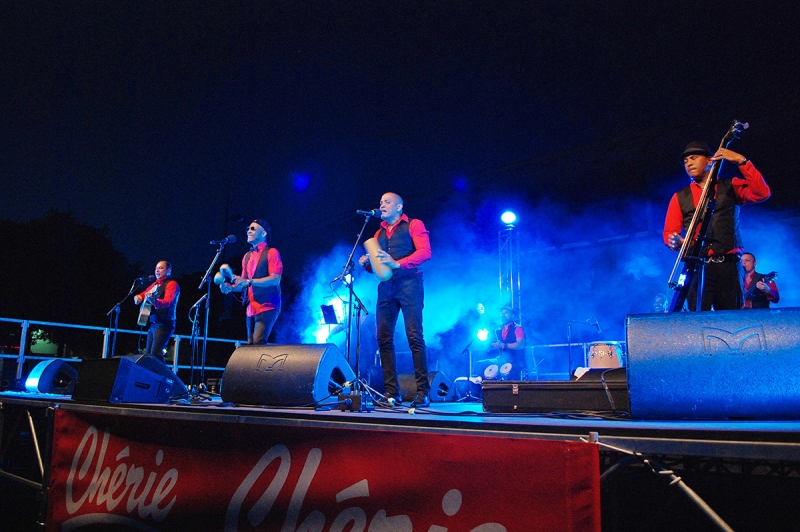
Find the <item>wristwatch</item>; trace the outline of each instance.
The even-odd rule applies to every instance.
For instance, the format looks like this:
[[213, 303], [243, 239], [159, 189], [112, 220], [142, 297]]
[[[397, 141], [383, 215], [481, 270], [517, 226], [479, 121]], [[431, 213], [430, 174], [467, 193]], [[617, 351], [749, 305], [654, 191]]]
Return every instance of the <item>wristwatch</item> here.
[[749, 161], [749, 158], [746, 158], [745, 156], [745, 158], [742, 162], [738, 164], [738, 166], [742, 166], [746, 165]]

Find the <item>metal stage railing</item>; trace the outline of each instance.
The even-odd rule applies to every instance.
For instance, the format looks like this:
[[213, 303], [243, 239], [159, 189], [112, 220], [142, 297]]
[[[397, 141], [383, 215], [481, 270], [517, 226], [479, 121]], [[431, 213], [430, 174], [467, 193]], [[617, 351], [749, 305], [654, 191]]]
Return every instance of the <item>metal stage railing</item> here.
[[[56, 358], [79, 361], [81, 357], [69, 356], [44, 355], [32, 353], [28, 345], [31, 331], [37, 328], [50, 327], [95, 331], [103, 335], [97, 339], [98, 349], [101, 353], [101, 358], [109, 358], [113, 331], [110, 327], [102, 327], [30, 320], [4, 318], [0, 317], [0, 323], [16, 323], [20, 325], [19, 345], [0, 345], [0, 361], [7, 360], [16, 360], [16, 380], [22, 379], [26, 360], [38, 361]], [[191, 342], [191, 336], [175, 334], [170, 342], [173, 352], [172, 360], [170, 366], [173, 372], [177, 374], [180, 369], [188, 370], [192, 368], [191, 358], [189, 363], [179, 363], [182, 351], [181, 346], [187, 342]], [[244, 341], [218, 338], [208, 338], [209, 342], [233, 344], [234, 349], [245, 343]], [[146, 336], [146, 331], [118, 329], [117, 333], [124, 335], [141, 335]], [[204, 371], [221, 372], [226, 368], [218, 366], [206, 366]], [[191, 347], [187, 345], [187, 357], [191, 357]], [[6, 351], [17, 351], [14, 353], [6, 353]]]

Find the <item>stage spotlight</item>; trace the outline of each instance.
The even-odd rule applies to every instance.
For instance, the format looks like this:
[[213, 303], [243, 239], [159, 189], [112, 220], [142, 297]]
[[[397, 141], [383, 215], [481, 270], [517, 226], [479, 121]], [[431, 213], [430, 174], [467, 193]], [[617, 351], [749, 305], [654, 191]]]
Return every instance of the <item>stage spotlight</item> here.
[[508, 225], [512, 225], [517, 222], [517, 217], [515, 213], [511, 211], [505, 211], [501, 216], [501, 220], [504, 224]]
[[487, 328], [482, 328], [477, 331], [476, 337], [477, 337], [479, 341], [483, 342], [487, 340], [489, 336], [489, 332]]

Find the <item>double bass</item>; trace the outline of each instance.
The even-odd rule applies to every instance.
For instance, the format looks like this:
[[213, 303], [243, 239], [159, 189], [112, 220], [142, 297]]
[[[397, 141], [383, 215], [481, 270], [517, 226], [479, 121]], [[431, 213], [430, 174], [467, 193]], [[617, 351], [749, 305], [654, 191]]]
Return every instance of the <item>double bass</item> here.
[[[669, 308], [669, 312], [677, 312], [682, 310], [686, 301], [689, 288], [692, 284], [694, 277], [699, 275], [697, 295], [698, 299], [697, 308], [701, 308], [700, 302], [703, 290], [703, 270], [706, 259], [705, 253], [711, 219], [716, 209], [716, 187], [721, 161], [713, 161], [710, 172], [703, 186], [703, 190], [699, 199], [689, 226], [686, 230], [684, 240], [679, 252], [668, 283], [669, 287], [675, 291]], [[720, 143], [720, 148], [727, 148], [731, 141], [747, 128], [749, 124], [733, 120], [732, 124]]]

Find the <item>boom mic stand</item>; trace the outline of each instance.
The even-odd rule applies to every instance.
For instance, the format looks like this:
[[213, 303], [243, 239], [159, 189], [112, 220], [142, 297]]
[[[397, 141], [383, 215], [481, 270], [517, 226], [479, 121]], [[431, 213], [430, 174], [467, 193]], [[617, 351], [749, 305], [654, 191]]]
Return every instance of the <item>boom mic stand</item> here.
[[[197, 395], [199, 389], [205, 387], [204, 372], [206, 363], [206, 359], [208, 336], [210, 301], [211, 297], [212, 272], [224, 249], [227, 239], [219, 242], [219, 247], [198, 288], [202, 289], [205, 283], [207, 290], [204, 305], [205, 312], [203, 338], [199, 372], [199, 382], [196, 387], [194, 382], [195, 368], [196, 345], [192, 348], [191, 384], [190, 397], [192, 394]], [[196, 305], [202, 301], [202, 297], [201, 299]]]
[[466, 354], [468, 357], [469, 370], [468, 372], [466, 394], [460, 398], [455, 402], [463, 402], [482, 401], [481, 397], [471, 395], [472, 382], [474, 369], [473, 366], [473, 355], [471, 347], [475, 339], [472, 339], [462, 352], [462, 356]]
[[121, 311], [120, 307], [134, 292], [140, 280], [136, 279], [132, 284], [127, 295], [122, 300], [115, 304], [113, 308], [106, 313], [113, 322], [112, 344], [110, 352], [110, 356], [113, 357], [115, 353], [116, 342], [117, 338], [119, 315]]
[[[359, 372], [360, 354], [360, 342], [361, 312], [368, 316], [368, 312], [354, 290], [354, 279], [352, 274], [354, 269], [353, 257], [367, 225], [372, 216], [372, 212], [367, 212], [365, 216], [365, 220], [359, 233], [341, 274], [331, 281], [331, 285], [341, 280], [348, 289], [348, 309], [346, 339], [345, 341], [348, 364], [350, 363], [350, 358], [352, 327], [353, 305], [355, 300], [356, 323], [357, 327], [355, 357], [355, 368], [356, 379], [353, 385], [353, 395], [359, 398], [354, 400], [351, 406], [351, 410], [356, 410], [356, 405], [359, 412], [371, 412], [370, 404], [366, 401], [368, 394], [362, 385]], [[347, 275], [351, 275], [348, 281]]]
[[572, 359], [571, 348], [572, 350], [571, 333], [571, 327], [572, 323], [584, 325], [594, 326], [594, 324], [590, 323], [591, 317], [585, 321], [571, 320], [563, 319], [559, 318], [558, 321], [566, 322], [567, 326], [568, 355], [568, 375], [572, 378], [572, 370], [571, 365]]

